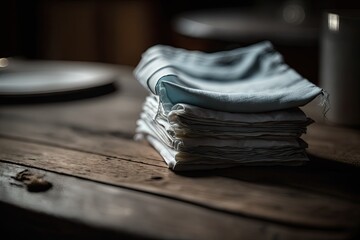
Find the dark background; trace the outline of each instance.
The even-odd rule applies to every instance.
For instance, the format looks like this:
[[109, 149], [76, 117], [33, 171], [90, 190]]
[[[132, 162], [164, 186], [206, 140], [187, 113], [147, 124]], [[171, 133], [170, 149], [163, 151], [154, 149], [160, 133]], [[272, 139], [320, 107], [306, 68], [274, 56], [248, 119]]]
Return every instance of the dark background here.
[[[0, 57], [18, 57], [32, 59], [45, 59], [94, 61], [135, 66], [141, 57], [141, 53], [154, 44], [168, 44], [189, 49], [197, 49], [209, 52], [234, 47], [241, 46], [262, 40], [267, 40], [268, 36], [248, 39], [221, 40], [221, 36], [217, 39], [197, 38], [186, 36], [178, 32], [174, 25], [178, 18], [179, 14], [200, 10], [214, 10], [223, 8], [238, 9], [262, 9], [276, 16], [288, 2], [302, 3], [306, 12], [307, 22], [311, 19], [311, 23], [318, 31], [320, 36], [320, 23], [321, 15], [325, 9], [356, 8], [358, 4], [348, 0], [294, 1], [277, 0], [273, 1], [252, 1], [248, 0], [236, 1], [223, 0], [219, 1], [198, 1], [178, 0], [174, 1], [158, 0], [31, 0], [24, 1], [15, 0], [3, 0], [0, 9], [1, 26], [0, 45]], [[273, 42], [288, 63], [311, 81], [317, 82], [318, 76], [318, 54], [319, 49], [318, 36], [312, 41], [291, 41]], [[266, 21], [263, 28], [266, 29]]]

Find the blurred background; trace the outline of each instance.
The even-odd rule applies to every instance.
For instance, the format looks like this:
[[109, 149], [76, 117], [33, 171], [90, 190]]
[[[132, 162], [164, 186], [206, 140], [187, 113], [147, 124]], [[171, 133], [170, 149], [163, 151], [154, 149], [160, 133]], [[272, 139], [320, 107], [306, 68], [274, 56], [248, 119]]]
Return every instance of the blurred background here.
[[288, 64], [315, 84], [318, 80], [318, 67], [320, 24], [321, 15], [324, 9], [358, 8], [355, 2], [348, 0], [277, 0], [199, 1], [177, 0], [171, 1], [159, 0], [28, 0], [2, 0], [0, 14], [2, 28], [0, 38], [0, 57], [19, 57], [29, 59], [70, 60], [100, 62], [136, 66], [143, 52], [149, 47], [155, 44], [167, 44], [188, 49], [195, 49], [209, 52], [234, 48], [269, 39], [283, 56]]

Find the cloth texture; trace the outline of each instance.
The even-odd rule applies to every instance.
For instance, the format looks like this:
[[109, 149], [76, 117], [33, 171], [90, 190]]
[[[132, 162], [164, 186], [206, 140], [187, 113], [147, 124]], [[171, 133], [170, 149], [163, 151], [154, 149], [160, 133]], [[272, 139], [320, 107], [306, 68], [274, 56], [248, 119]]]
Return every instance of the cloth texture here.
[[269, 41], [266, 41], [237, 49], [212, 53], [207, 53], [176, 48], [170, 46], [158, 45], [153, 46], [144, 53], [140, 62], [133, 73], [143, 86], [154, 94], [159, 96], [165, 110], [168, 113], [176, 103], [184, 103], [209, 109], [230, 112], [263, 112], [302, 106], [306, 104], [322, 93], [322, 89], [301, 76], [284, 62], [281, 54], [277, 52]]
[[149, 96], [144, 100], [143, 108], [137, 123], [135, 139], [147, 141], [156, 149], [172, 170], [191, 170], [219, 168], [243, 165], [262, 166], [284, 165], [297, 166], [309, 161], [306, 151], [307, 143], [301, 139], [301, 135], [306, 133], [307, 126], [313, 122], [300, 108], [320, 95], [326, 95], [323, 90], [304, 78], [284, 62], [281, 54], [277, 52], [268, 40], [256, 44], [233, 50], [210, 53], [182, 49], [164, 45], [156, 45], [143, 52], [141, 60], [134, 71], [135, 78], [149, 91]]

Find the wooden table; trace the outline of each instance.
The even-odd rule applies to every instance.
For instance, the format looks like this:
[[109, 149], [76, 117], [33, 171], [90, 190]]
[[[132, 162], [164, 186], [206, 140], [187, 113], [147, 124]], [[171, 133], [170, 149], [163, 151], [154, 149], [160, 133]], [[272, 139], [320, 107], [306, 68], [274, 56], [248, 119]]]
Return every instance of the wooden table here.
[[1, 234], [10, 233], [12, 237], [30, 237], [54, 239], [74, 238], [79, 239], [115, 238], [186, 239], [353, 239], [359, 238], [360, 215], [360, 189], [359, 185], [360, 131], [316, 123], [310, 126], [305, 138], [309, 145], [310, 163], [303, 167], [243, 167], [219, 170], [178, 173], [169, 170], [157, 152], [149, 146], [133, 141], [134, 130], [146, 92], [132, 76], [132, 67], [119, 67], [118, 91], [108, 95], [80, 100], [54, 103], [0, 106], [0, 192]]

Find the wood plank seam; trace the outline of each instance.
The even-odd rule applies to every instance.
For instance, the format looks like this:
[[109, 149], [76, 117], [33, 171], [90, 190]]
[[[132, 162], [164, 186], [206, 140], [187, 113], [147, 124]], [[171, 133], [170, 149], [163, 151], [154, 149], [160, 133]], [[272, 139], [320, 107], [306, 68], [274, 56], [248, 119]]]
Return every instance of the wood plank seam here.
[[348, 227], [335, 227], [317, 226], [298, 223], [294, 223], [290, 221], [283, 221], [279, 219], [269, 218], [265, 216], [261, 217], [254, 215], [249, 214], [245, 212], [234, 212], [228, 209], [220, 208], [215, 205], [209, 204], [204, 204], [198, 201], [193, 201], [185, 198], [177, 197], [172, 195], [155, 192], [134, 186], [133, 184], [121, 183], [111, 183], [92, 178], [82, 176], [54, 170], [49, 168], [44, 168], [28, 164], [20, 163], [9, 160], [4, 159], [0, 159], [0, 161], [8, 164], [17, 165], [37, 169], [42, 171], [46, 171], [62, 175], [72, 177], [92, 182], [96, 182], [102, 184], [121, 188], [134, 191], [148, 194], [181, 202], [193, 205], [207, 209], [229, 214], [231, 215], [244, 217], [256, 220], [264, 221], [279, 224], [286, 226], [297, 228], [305, 228], [311, 230], [322, 230], [333, 231], [335, 232], [348, 230]]
[[61, 175], [79, 179], [90, 182], [95, 182], [107, 186], [117, 187], [128, 190], [136, 192], [143, 193], [158, 197], [172, 200], [183, 203], [188, 204], [213, 211], [221, 213], [228, 214], [232, 216], [237, 216], [246, 218], [267, 223], [276, 224], [300, 230], [304, 230], [325, 231], [335, 233], [346, 233], [350, 228], [337, 227], [330, 227], [332, 228], [317, 226], [309, 225], [295, 224], [291, 222], [284, 221], [280, 221], [275, 219], [270, 219], [244, 213], [234, 212], [224, 209], [217, 208], [210, 205], [205, 205], [198, 202], [194, 202], [189, 200], [175, 197], [170, 195], [166, 195], [141, 189], [130, 187], [132, 186], [114, 184], [106, 182], [101, 181], [96, 179], [91, 179], [84, 177], [65, 173], [50, 169], [46, 169], [35, 166], [25, 164], [17, 163], [11, 161], [0, 159], [1, 162], [14, 166], [21, 166], [26, 168], [30, 168], [42, 171], [45, 171]]

